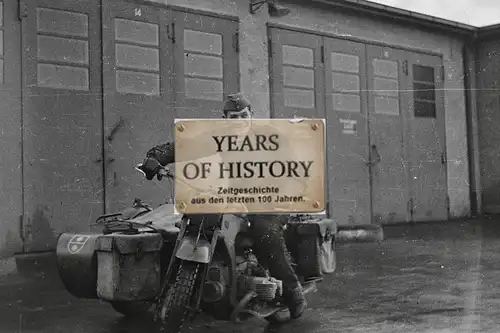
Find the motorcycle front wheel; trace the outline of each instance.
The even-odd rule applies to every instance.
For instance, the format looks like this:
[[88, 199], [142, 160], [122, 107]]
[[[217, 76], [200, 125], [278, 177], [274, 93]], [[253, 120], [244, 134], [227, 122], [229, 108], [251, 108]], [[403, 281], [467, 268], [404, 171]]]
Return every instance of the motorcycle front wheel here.
[[172, 286], [168, 288], [167, 295], [164, 300], [160, 312], [160, 318], [166, 331], [170, 333], [181, 333], [184, 326], [184, 324], [190, 313], [190, 307], [195, 290], [199, 267], [198, 263], [187, 262], [183, 261], [179, 267], [177, 272], [176, 281]]

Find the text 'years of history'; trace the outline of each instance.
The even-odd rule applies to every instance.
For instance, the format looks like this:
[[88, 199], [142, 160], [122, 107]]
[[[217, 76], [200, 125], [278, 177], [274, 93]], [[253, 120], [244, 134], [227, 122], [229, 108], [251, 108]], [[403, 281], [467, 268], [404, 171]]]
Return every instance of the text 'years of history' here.
[[295, 212], [320, 213], [325, 209], [325, 165], [326, 157], [325, 140], [326, 136], [324, 119], [309, 119], [298, 122], [287, 119], [254, 119], [248, 120], [194, 119], [176, 120], [175, 147], [175, 166], [176, 174], [175, 193], [176, 207], [185, 214], [216, 213], [255, 213], [264, 212], [291, 213]]

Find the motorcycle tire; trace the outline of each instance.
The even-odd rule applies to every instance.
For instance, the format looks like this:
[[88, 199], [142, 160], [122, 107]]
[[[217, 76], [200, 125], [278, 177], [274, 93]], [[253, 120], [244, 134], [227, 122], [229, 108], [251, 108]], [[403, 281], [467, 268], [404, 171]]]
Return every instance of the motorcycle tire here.
[[178, 269], [176, 281], [169, 289], [160, 313], [160, 318], [167, 333], [181, 333], [183, 329], [186, 319], [188, 319], [190, 312], [190, 307], [195, 291], [196, 282], [198, 277], [199, 264], [188, 262], [182, 262]]
[[149, 302], [109, 302], [115, 311], [119, 313], [128, 318], [133, 318], [142, 317], [148, 314], [151, 309], [153, 304]]

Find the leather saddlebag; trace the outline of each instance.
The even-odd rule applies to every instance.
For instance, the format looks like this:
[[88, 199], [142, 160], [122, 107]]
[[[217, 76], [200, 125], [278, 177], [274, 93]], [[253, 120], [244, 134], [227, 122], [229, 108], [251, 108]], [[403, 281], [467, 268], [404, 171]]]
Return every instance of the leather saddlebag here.
[[297, 264], [296, 272], [306, 280], [322, 277], [325, 274], [330, 274], [334, 272], [336, 268], [335, 237], [337, 229], [336, 223], [332, 219], [310, 217], [291, 220], [286, 231], [287, 246], [295, 260]]

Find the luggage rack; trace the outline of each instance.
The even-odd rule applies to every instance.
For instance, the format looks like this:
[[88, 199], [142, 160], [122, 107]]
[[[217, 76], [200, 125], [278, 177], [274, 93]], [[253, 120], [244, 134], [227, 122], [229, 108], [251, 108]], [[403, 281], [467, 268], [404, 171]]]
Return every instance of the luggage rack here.
[[109, 234], [115, 232], [123, 232], [127, 234], [136, 234], [140, 233], [140, 229], [146, 228], [150, 228], [153, 232], [160, 232], [152, 226], [152, 220], [145, 223], [140, 223], [127, 220], [121, 218], [122, 213], [113, 213], [109, 214], [102, 215], [96, 219], [95, 225], [104, 225], [103, 234]]

